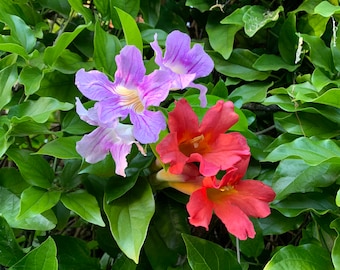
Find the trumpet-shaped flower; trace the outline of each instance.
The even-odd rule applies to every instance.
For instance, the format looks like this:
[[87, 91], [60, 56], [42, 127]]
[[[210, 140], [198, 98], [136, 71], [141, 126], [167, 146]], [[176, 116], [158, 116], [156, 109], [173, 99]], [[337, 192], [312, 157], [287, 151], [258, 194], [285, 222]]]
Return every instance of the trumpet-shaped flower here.
[[100, 123], [96, 108], [91, 108], [86, 110], [77, 97], [76, 106], [76, 110], [81, 119], [92, 125], [98, 126], [95, 130], [83, 137], [76, 145], [76, 149], [79, 154], [84, 157], [87, 162], [94, 163], [104, 159], [109, 152], [110, 152], [115, 161], [117, 174], [125, 177], [125, 169], [127, 166], [126, 156], [131, 152], [132, 144], [136, 144], [141, 153], [145, 155], [145, 153], [143, 149], [135, 139], [133, 135], [133, 129], [132, 125], [123, 124], [119, 123], [118, 119], [109, 124]]
[[248, 217], [262, 218], [267, 217], [270, 213], [269, 202], [273, 201], [275, 197], [275, 192], [268, 186], [257, 180], [240, 180], [245, 172], [243, 168], [240, 172], [237, 168], [233, 168], [226, 173], [220, 181], [214, 176], [204, 178], [201, 188], [193, 192], [190, 197], [187, 207], [188, 212], [190, 216], [189, 221], [192, 225], [205, 227], [207, 230], [213, 213], [217, 215], [225, 225], [228, 231], [236, 237], [242, 240], [255, 237], [255, 233], [254, 226]]
[[169, 113], [168, 124], [170, 133], [157, 145], [156, 149], [160, 156], [161, 162], [170, 164], [169, 172], [175, 174], [181, 174], [186, 163], [199, 163], [199, 171], [202, 175], [207, 176], [215, 175], [221, 170], [226, 170], [238, 163], [249, 160], [250, 156], [250, 152], [246, 140], [240, 133], [236, 132], [224, 133], [238, 121], [238, 116], [234, 111], [234, 107], [233, 103], [229, 101], [225, 102], [221, 100], [208, 110], [200, 124], [197, 116], [184, 98], [177, 102], [173, 111]]
[[200, 90], [200, 96], [201, 106], [205, 107], [207, 102], [206, 97], [207, 88], [203, 85], [194, 83], [193, 81], [198, 78], [207, 76], [212, 72], [214, 65], [213, 61], [205, 51], [201, 45], [195, 44], [191, 49], [190, 44], [190, 38], [188, 35], [176, 30], [169, 34], [166, 40], [166, 49], [163, 57], [162, 51], [157, 40], [157, 35], [155, 35], [155, 41], [150, 43], [151, 46], [155, 52], [155, 62], [159, 65], [161, 70], [165, 70], [171, 73], [174, 79], [172, 85], [172, 90], [183, 89], [187, 87], [192, 87]]
[[166, 128], [166, 123], [164, 117], [161, 112], [148, 110], [149, 106], [158, 106], [167, 96], [170, 90], [171, 80], [168, 73], [157, 70], [148, 75], [145, 75], [145, 69], [140, 51], [135, 46], [125, 46], [116, 57], [117, 69], [114, 82], [111, 82], [105, 74], [95, 70], [87, 72], [83, 69], [79, 70], [76, 75], [76, 85], [83, 95], [92, 100], [98, 101], [95, 106], [101, 123], [110, 123], [115, 121], [120, 118], [124, 119], [129, 116], [133, 125], [132, 130], [133, 135], [140, 143], [152, 143], [157, 141], [160, 131]]

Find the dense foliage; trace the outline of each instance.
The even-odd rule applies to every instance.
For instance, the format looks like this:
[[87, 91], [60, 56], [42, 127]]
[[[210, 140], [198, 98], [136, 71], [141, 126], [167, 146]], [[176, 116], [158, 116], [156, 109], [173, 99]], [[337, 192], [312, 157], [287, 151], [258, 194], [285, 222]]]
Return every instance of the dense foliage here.
[[[340, 5], [336, 0], [272, 1], [231, 0], [227, 1], [203, 0], [83, 0], [1, 0], [0, 5], [0, 211], [0, 264], [5, 269], [268, 269], [340, 269], [340, 191], [340, 45]], [[208, 88], [206, 109], [200, 106], [197, 89], [190, 88], [170, 94], [159, 109], [166, 115], [174, 109], [174, 100], [186, 98], [200, 119], [219, 100], [231, 100], [240, 119], [230, 130], [242, 133], [247, 140], [252, 156], [245, 179], [258, 179], [275, 190], [276, 196], [271, 205], [271, 213], [267, 218], [252, 219], [256, 232], [255, 238], [239, 241], [227, 231], [223, 223], [214, 216], [208, 230], [190, 225], [186, 208], [189, 197], [173, 188], [165, 188], [155, 177], [156, 144], [144, 145], [147, 155], [143, 156], [134, 145], [128, 157], [128, 166], [123, 177], [115, 173], [115, 163], [111, 155], [94, 164], [86, 163], [76, 150], [76, 143], [95, 128], [79, 118], [75, 108], [76, 97], [80, 98], [87, 109], [94, 104], [84, 97], [75, 84], [75, 74], [80, 69], [101, 71], [113, 80], [117, 66], [114, 59], [126, 45], [134, 45], [143, 53], [147, 74], [157, 69], [151, 44], [157, 32], [158, 42], [163, 48], [168, 34], [175, 29], [190, 35], [193, 43], [200, 43], [213, 60], [215, 69], [206, 77], [196, 80]], [[161, 138], [168, 134], [166, 129]]]

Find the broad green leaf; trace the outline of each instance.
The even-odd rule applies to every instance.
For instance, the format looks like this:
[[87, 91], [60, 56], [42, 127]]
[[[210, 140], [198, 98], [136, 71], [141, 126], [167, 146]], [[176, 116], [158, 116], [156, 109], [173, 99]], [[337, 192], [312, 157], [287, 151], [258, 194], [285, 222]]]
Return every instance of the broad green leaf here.
[[241, 8], [238, 8], [229, 15], [222, 20], [221, 19], [221, 24], [224, 24], [239, 25], [243, 27], [244, 25], [243, 17], [244, 15], [251, 7], [250, 5], [246, 5]]
[[262, 54], [256, 61], [253, 66], [255, 68], [261, 71], [270, 71], [274, 70], [276, 71], [281, 69], [285, 69], [291, 72], [297, 69], [298, 65], [291, 65], [287, 63], [279, 56], [271, 54]]
[[16, 54], [24, 58], [24, 59], [28, 59], [29, 57], [29, 56], [24, 47], [18, 44], [16, 44], [14, 39], [10, 37], [10, 38], [3, 36], [0, 35], [0, 50], [3, 51], [11, 53]]
[[19, 137], [30, 136], [36, 134], [54, 134], [54, 132], [49, 129], [50, 125], [46, 123], [38, 123], [32, 120], [31, 121], [27, 121], [20, 123], [13, 124], [11, 129], [10, 131], [10, 135], [15, 137], [15, 136]]
[[11, 192], [6, 188], [0, 187], [0, 214], [5, 218], [9, 225], [13, 228], [17, 228], [27, 230], [34, 230], [47, 231], [52, 230], [57, 222], [56, 218], [51, 210], [42, 214], [33, 215], [24, 219], [19, 220], [16, 218], [19, 212], [20, 208], [20, 200], [15, 194]]
[[107, 155], [104, 160], [98, 162], [94, 164], [90, 164], [84, 163], [79, 173], [82, 174], [84, 173], [91, 174], [105, 178], [110, 177], [115, 175], [115, 163], [111, 155]]
[[[24, 190], [30, 186], [22, 177], [17, 169], [13, 167], [4, 167], [0, 169], [0, 186], [1, 186], [8, 189], [9, 191], [13, 193], [19, 197]], [[15, 181], [12, 180], [15, 179]]]
[[336, 195], [336, 204], [339, 208], [340, 206], [340, 189], [339, 189]]
[[339, 164], [334, 164], [327, 162], [327, 161], [315, 166], [310, 166], [306, 164], [303, 160], [295, 159], [286, 159], [281, 161], [275, 172], [272, 187], [276, 191], [276, 196], [275, 200], [281, 200], [288, 196], [289, 194], [302, 192], [301, 193], [316, 191], [321, 187], [326, 187], [331, 185], [339, 178], [340, 174], [340, 169]]
[[140, 1], [140, 8], [142, 12], [145, 22], [153, 27], [155, 27], [159, 19], [160, 13], [161, 3], [157, 0], [142, 0], [144, 1]]
[[76, 146], [76, 142], [77, 142], [82, 138], [77, 136], [73, 136], [71, 137], [61, 137], [49, 142], [41, 147], [36, 154], [53, 156], [54, 157], [62, 159], [81, 159], [81, 157], [78, 153], [75, 148]]
[[32, 250], [19, 261], [14, 265], [9, 268], [9, 270], [23, 270], [21, 269], [30, 270], [43, 270], [47, 269], [52, 270], [58, 270], [58, 263], [56, 255], [57, 255], [57, 249], [55, 243], [51, 237], [48, 237], [41, 245], [36, 248]]
[[41, 81], [43, 77], [43, 73], [39, 68], [30, 66], [25, 66], [21, 71], [19, 77], [19, 82], [25, 86], [25, 95], [27, 96], [31, 95], [37, 91], [39, 89]]
[[58, 252], [57, 254], [58, 264], [58, 269], [61, 270], [77, 269], [88, 270], [100, 270], [98, 258], [91, 257], [91, 252], [89, 248], [89, 243], [79, 238], [63, 235], [54, 235], [53, 238], [56, 244]]
[[333, 245], [331, 254], [332, 260], [334, 267], [335, 270], [339, 270], [340, 268], [340, 242], [339, 238], [340, 230], [340, 219], [338, 218], [331, 222], [330, 227], [331, 228], [337, 231], [337, 236], [334, 242], [334, 245]]
[[77, 36], [77, 35], [87, 27], [90, 25], [88, 24], [86, 25], [78, 25], [76, 29], [72, 32], [65, 32], [60, 35], [55, 41], [53, 46], [49, 47], [46, 48], [44, 52], [44, 62], [48, 65], [52, 67], [54, 65], [58, 58], [63, 52]]
[[111, 232], [118, 245], [125, 255], [131, 259], [136, 263], [138, 263], [141, 250], [146, 237], [150, 221], [155, 211], [155, 204], [151, 188], [147, 182], [141, 178], [137, 181], [136, 185], [121, 197], [108, 204], [104, 195], [104, 210], [109, 221]]
[[2, 10], [0, 8], [0, 20], [7, 24], [10, 29], [11, 29], [11, 36], [15, 39], [16, 39], [18, 43], [24, 47], [27, 53], [30, 53], [33, 49], [36, 44], [36, 39], [33, 30], [19, 17], [15, 15], [11, 15], [6, 13]]
[[38, 1], [42, 6], [53, 10], [56, 11], [61, 14], [65, 17], [68, 17], [70, 13], [71, 9], [68, 0], [60, 0], [56, 1], [50, 0], [38, 0]]
[[293, 269], [320, 269], [329, 270], [334, 269], [332, 265], [330, 257], [327, 250], [318, 245], [312, 244], [304, 244], [306, 245], [296, 246], [289, 245], [282, 248], [274, 254], [274, 255], [264, 268], [264, 270], [270, 270]]
[[89, 132], [94, 131], [95, 127], [88, 124], [84, 121], [80, 119], [79, 115], [73, 110], [72, 110], [68, 112], [67, 113], [64, 117], [61, 124], [62, 131], [71, 134], [78, 135], [82, 135]]
[[12, 139], [10, 133], [11, 135], [12, 127], [10, 121], [7, 116], [0, 116], [0, 157], [2, 157], [10, 146], [14, 141], [15, 140], [13, 137]]
[[7, 151], [8, 157], [16, 163], [22, 176], [26, 182], [32, 185], [47, 189], [51, 187], [52, 182], [54, 178], [54, 173], [47, 161], [40, 156], [32, 155], [33, 152], [24, 149], [12, 148]]
[[126, 42], [127, 45], [133, 45], [137, 47], [141, 52], [142, 54], [143, 50], [143, 44], [141, 34], [136, 23], [135, 19], [129, 14], [117, 7], [114, 8], [117, 12], [122, 25]]
[[16, 83], [18, 76], [17, 71], [17, 67], [16, 65], [12, 65], [5, 68], [0, 71], [0, 109], [2, 109], [7, 103], [11, 101], [12, 93], [12, 88], [15, 83]]
[[[339, 61], [340, 55], [340, 31], [338, 27], [336, 30], [336, 34], [334, 37], [334, 32], [332, 38], [330, 48], [331, 48], [331, 52], [332, 54], [335, 67], [338, 72], [340, 71], [340, 59]], [[335, 29], [332, 30], [335, 31]]]
[[287, 64], [292, 65], [296, 64], [296, 63], [298, 59], [296, 54], [298, 47], [298, 37], [296, 34], [296, 15], [293, 13], [288, 13], [288, 16], [284, 22], [282, 26], [279, 34], [278, 45], [279, 51], [282, 58]]
[[277, 210], [285, 216], [288, 217], [295, 217], [299, 215], [304, 212], [311, 211], [315, 212], [319, 215], [323, 215], [330, 211], [335, 211], [338, 209], [334, 201], [334, 197], [326, 194], [320, 193], [297, 193], [295, 194], [291, 194], [290, 196], [276, 204], [272, 204], [271, 207]]
[[[330, 85], [331, 86], [336, 85], [338, 88], [340, 85], [340, 80], [332, 80], [328, 75], [323, 72], [321, 68], [316, 68], [313, 72], [311, 78], [311, 82], [313, 85], [318, 91], [319, 92], [325, 87]], [[334, 50], [332, 50], [333, 56], [334, 61], [336, 57], [334, 54]]]
[[265, 244], [262, 233], [261, 228], [259, 225], [259, 220], [255, 218], [252, 222], [254, 226], [256, 233], [255, 237], [253, 238], [249, 238], [243, 241], [239, 241], [240, 252], [248, 257], [251, 257], [256, 258], [260, 256], [263, 251], [265, 247]]
[[318, 37], [322, 37], [322, 36], [325, 32], [327, 25], [329, 21], [329, 18], [326, 18], [318, 14], [306, 14], [300, 17], [299, 16], [298, 24], [297, 26], [300, 32], [309, 35]]
[[338, 88], [334, 88], [328, 90], [324, 93], [318, 97], [308, 101], [309, 102], [319, 103], [327, 105], [337, 107], [335, 108], [340, 108], [340, 89]]
[[51, 190], [47, 190], [32, 186], [22, 192], [21, 197], [20, 211], [17, 218], [22, 219], [33, 215], [40, 214], [52, 208], [59, 200], [62, 191]]
[[208, 269], [215, 270], [233, 270], [242, 269], [240, 265], [237, 261], [236, 257], [233, 253], [228, 250], [223, 249], [222, 247], [216, 244], [206, 240], [191, 235], [183, 234], [182, 236], [184, 240], [186, 246], [188, 259], [190, 265], [192, 269], [199, 270], [204, 270]]
[[78, 191], [62, 194], [61, 199], [62, 203], [69, 209], [77, 214], [85, 220], [91, 223], [95, 224], [99, 226], [106, 226], [101, 216], [100, 209], [97, 201], [95, 197], [84, 190], [76, 190]]
[[215, 69], [219, 72], [227, 76], [238, 78], [246, 81], [263, 80], [269, 77], [270, 73], [257, 70], [253, 67], [254, 64], [258, 58], [258, 56], [252, 52], [248, 50], [244, 49], [234, 49], [228, 61], [216, 54], [210, 54], [215, 64]]
[[340, 11], [340, 6], [335, 6], [330, 3], [331, 2], [325, 1], [321, 1], [321, 3], [316, 6], [314, 10], [315, 13], [322, 15], [322, 16], [327, 18], [331, 17], [334, 13], [339, 13]]
[[58, 181], [62, 188], [67, 191], [75, 188], [79, 185], [81, 184], [82, 180], [85, 176], [78, 173], [82, 162], [81, 160], [73, 159], [69, 160], [64, 160], [64, 166], [62, 171], [58, 178], [59, 181]]
[[203, 13], [203, 12], [207, 11], [217, 3], [213, 0], [186, 0], [185, 5], [191, 7], [197, 8], [199, 10]]
[[267, 10], [265, 7], [257, 5], [253, 5], [245, 12], [242, 18], [242, 19], [244, 23], [244, 29], [246, 34], [250, 37], [254, 36], [257, 32], [269, 23], [272, 22], [277, 21], [279, 17], [279, 13], [284, 10], [282, 6], [280, 6], [274, 11]]
[[58, 110], [67, 111], [73, 108], [75, 106], [72, 104], [58, 101], [58, 100], [51, 97], [40, 97], [39, 99], [34, 101], [30, 100], [18, 105], [12, 107], [9, 112], [8, 115], [13, 123], [18, 123], [33, 120], [38, 123], [43, 123], [47, 121], [52, 113]]
[[71, 6], [73, 10], [79, 13], [84, 17], [86, 25], [87, 24], [89, 24], [91, 22], [93, 22], [94, 18], [90, 9], [85, 7], [82, 0], [68, 0], [68, 2]]
[[127, 270], [134, 270], [137, 268], [137, 264], [130, 259], [128, 257], [123, 254], [120, 255], [119, 254], [113, 265], [111, 270], [120, 270], [122, 269]]
[[102, 29], [99, 21], [95, 24], [94, 45], [94, 54], [93, 56], [95, 63], [96, 68], [103, 71], [108, 74], [112, 76], [116, 70], [115, 56], [120, 52], [121, 46], [119, 39], [115, 36], [106, 32]]
[[123, 195], [134, 186], [141, 172], [145, 169], [149, 167], [154, 160], [154, 157], [150, 151], [147, 156], [145, 156], [139, 153], [129, 162], [129, 166], [125, 169], [126, 177], [117, 176], [117, 175], [111, 178], [106, 187], [105, 194], [107, 201], [107, 203], [111, 203], [113, 200], [117, 199]]
[[[310, 51], [309, 55], [312, 63], [315, 67], [319, 67], [323, 69], [331, 74], [333, 74], [334, 70], [334, 65], [330, 48], [326, 46], [324, 42], [320, 37], [312, 36], [304, 34], [301, 34], [301, 36], [305, 42], [309, 45]], [[323, 51], [322, 55], [319, 53]]]
[[207, 23], [206, 28], [207, 33], [209, 37], [209, 42], [212, 48], [223, 56], [223, 58], [227, 60], [230, 56], [233, 50], [235, 36], [238, 31], [244, 27], [242, 25], [228, 24], [220, 24], [218, 16], [216, 19], [215, 14], [211, 14]]
[[0, 265], [8, 267], [12, 265], [16, 262], [20, 260], [24, 255], [24, 253], [20, 247], [17, 242], [14, 234], [11, 228], [4, 217], [0, 215], [0, 229], [1, 227], [0, 236]]
[[90, 61], [84, 62], [83, 58], [78, 54], [70, 51], [71, 50], [65, 49], [64, 49], [59, 56], [54, 64], [53, 68], [63, 73], [64, 74], [72, 74], [76, 73], [79, 69], [83, 68], [87, 70], [92, 69], [94, 65], [93, 61]]
[[243, 104], [251, 102], [259, 102], [259, 103], [263, 102], [267, 95], [267, 91], [273, 84], [274, 83], [262, 82], [254, 82], [256, 83], [251, 83], [243, 85], [233, 90], [233, 91], [229, 96], [230, 99], [234, 97], [241, 97], [242, 101]]
[[292, 142], [283, 144], [274, 149], [265, 159], [265, 161], [276, 162], [284, 159], [290, 157], [298, 157], [304, 160], [307, 164], [312, 165], [317, 165], [323, 162], [331, 159], [340, 157], [340, 147], [331, 140], [329, 139], [321, 140], [317, 140], [310, 138], [302, 137], [297, 139]]

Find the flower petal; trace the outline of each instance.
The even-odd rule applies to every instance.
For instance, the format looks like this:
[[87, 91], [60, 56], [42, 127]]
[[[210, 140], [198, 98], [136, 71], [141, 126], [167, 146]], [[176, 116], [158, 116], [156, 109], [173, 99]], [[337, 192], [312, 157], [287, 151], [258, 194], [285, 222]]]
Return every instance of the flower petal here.
[[[196, 74], [196, 78], [204, 77], [210, 74], [212, 71], [214, 67], [214, 63], [209, 55], [205, 52], [203, 47], [199, 44], [195, 44], [190, 51], [186, 54], [186, 58], [191, 62], [190, 67], [187, 72]], [[188, 65], [189, 67], [189, 62]]]
[[221, 220], [225, 225], [228, 231], [236, 237], [242, 240], [246, 240], [248, 237], [253, 238], [255, 237], [255, 232], [254, 227], [252, 223], [248, 217], [237, 205], [233, 205], [231, 201], [225, 201], [224, 203], [216, 204], [214, 205], [214, 209], [215, 213]]
[[133, 132], [134, 136], [137, 140], [143, 144], [153, 143], [158, 141], [160, 131], [166, 129], [166, 124], [165, 119], [163, 115], [160, 111], [151, 111], [145, 110], [142, 114], [138, 114], [131, 111], [130, 119], [134, 127]]
[[205, 227], [207, 231], [212, 217], [213, 209], [213, 203], [208, 199], [205, 188], [202, 188], [192, 193], [186, 207], [189, 214], [190, 215], [189, 220], [190, 224], [194, 225], [195, 226], [200, 226]]
[[112, 95], [113, 88], [113, 84], [106, 75], [98, 71], [94, 70], [87, 72], [83, 69], [80, 69], [76, 74], [75, 83], [82, 94], [88, 98], [97, 101], [104, 100], [108, 97]]
[[117, 70], [115, 74], [115, 85], [123, 85], [128, 88], [135, 87], [142, 81], [146, 71], [144, 65], [141, 52], [135, 46], [127, 45], [121, 50], [120, 54], [116, 56], [115, 60], [117, 65]]
[[199, 98], [200, 102], [200, 106], [204, 108], [205, 106], [206, 108], [207, 103], [207, 99], [206, 95], [207, 91], [207, 87], [204, 87], [206, 86], [200, 84], [196, 84], [191, 82], [188, 86], [194, 88], [198, 89], [200, 91]]
[[76, 111], [80, 118], [82, 120], [86, 122], [91, 125], [98, 125], [98, 118], [97, 111], [95, 108], [91, 108], [88, 110], [87, 111], [77, 96], [76, 98]]
[[169, 34], [166, 40], [166, 50], [164, 56], [164, 60], [163, 60], [166, 64], [167, 66], [172, 65], [179, 63], [181, 63], [183, 59], [187, 59], [187, 53], [189, 52], [190, 48], [190, 43], [191, 41], [189, 36], [177, 30], [175, 30]]

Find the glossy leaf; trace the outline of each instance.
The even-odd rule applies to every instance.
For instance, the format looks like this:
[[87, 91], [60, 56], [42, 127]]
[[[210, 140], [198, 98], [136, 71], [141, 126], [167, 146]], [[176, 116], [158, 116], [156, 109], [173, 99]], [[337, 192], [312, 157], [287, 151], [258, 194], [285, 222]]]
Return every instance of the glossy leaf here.
[[242, 101], [243, 104], [251, 102], [263, 102], [267, 95], [267, 91], [272, 85], [272, 83], [268, 83], [257, 82], [253, 83], [246, 84], [235, 89], [229, 96], [230, 99], [236, 97], [241, 97]]
[[104, 197], [104, 210], [109, 221], [111, 232], [118, 245], [125, 255], [131, 259], [136, 263], [138, 263], [142, 246], [145, 240], [149, 224], [155, 210], [155, 203], [151, 189], [148, 183], [141, 179], [139, 179], [134, 187], [131, 189], [121, 197], [108, 204], [106, 199]]
[[37, 67], [25, 66], [20, 73], [19, 78], [19, 82], [22, 83], [25, 87], [25, 92], [26, 96], [32, 95], [34, 93], [39, 89], [41, 81], [43, 77], [43, 72], [38, 68]]
[[330, 227], [335, 230], [336, 230], [337, 234], [337, 236], [334, 242], [334, 246], [333, 244], [331, 255], [334, 268], [336, 270], [340, 269], [340, 244], [339, 240], [340, 226], [340, 219], [338, 218], [337, 217], [330, 225]]
[[16, 65], [12, 65], [5, 68], [0, 71], [0, 109], [1, 109], [9, 102], [10, 102], [12, 95], [12, 88], [18, 78], [17, 69]]
[[209, 269], [222, 269], [231, 270], [242, 269], [233, 253], [229, 251], [224, 249], [220, 246], [216, 244], [206, 240], [193, 236], [183, 234], [182, 236], [184, 240], [187, 249], [189, 265], [190, 265], [192, 269], [198, 270]]
[[280, 57], [276, 55], [264, 54], [263, 53], [256, 61], [253, 66], [255, 68], [261, 71], [272, 71], [272, 70], [276, 71], [281, 69], [285, 69], [292, 72], [299, 66], [288, 64]]
[[20, 211], [17, 218], [20, 219], [31, 216], [36, 214], [40, 214], [52, 208], [59, 200], [61, 193], [60, 191], [56, 191], [50, 190], [50, 191], [32, 186], [22, 192], [21, 197]]
[[323, 269], [327, 270], [334, 269], [327, 251], [318, 245], [310, 244], [298, 246], [296, 247], [291, 245], [281, 248], [272, 258], [265, 266], [264, 270], [292, 269]]
[[75, 148], [76, 146], [76, 142], [80, 140], [80, 137], [76, 136], [71, 136], [73, 137], [64, 137], [58, 138], [42, 146], [36, 153], [36, 154], [52, 156], [57, 158], [64, 159], [81, 159], [81, 157], [77, 152]]
[[97, 201], [95, 197], [84, 190], [78, 190], [73, 192], [62, 194], [61, 199], [62, 203], [69, 209], [77, 214], [85, 220], [91, 223], [95, 224], [99, 226], [106, 226], [101, 216], [100, 210]]
[[36, 248], [32, 250], [19, 261], [8, 269], [11, 270], [17, 270], [21, 269], [34, 270], [48, 269], [53, 270], [58, 270], [58, 264], [56, 256], [57, 252], [55, 243], [51, 237], [48, 237], [41, 245]]
[[7, 151], [7, 156], [15, 162], [18, 167], [21, 174], [25, 181], [31, 184], [31, 185], [47, 189], [51, 187], [51, 184], [54, 178], [54, 173], [47, 161], [40, 156], [32, 155], [32, 152], [27, 150], [22, 149], [12, 148]]
[[49, 97], [42, 97], [35, 101], [30, 100], [19, 105], [13, 106], [9, 112], [9, 116], [13, 123], [17, 123], [24, 122], [29, 120], [33, 120], [38, 123], [43, 123], [47, 121], [52, 113], [58, 110], [62, 110], [66, 111], [72, 109], [75, 105], [65, 102], [61, 102], [56, 99]]
[[126, 42], [127, 45], [133, 45], [137, 47], [142, 53], [143, 51], [143, 44], [141, 35], [137, 25], [134, 19], [127, 13], [121, 9], [117, 7], [114, 8], [117, 12], [122, 25]]
[[4, 217], [0, 215], [0, 226], [1, 230], [0, 237], [0, 264], [3, 266], [9, 267], [10, 266], [21, 259], [25, 254], [24, 253], [16, 241], [15, 235], [14, 234], [11, 228]]

